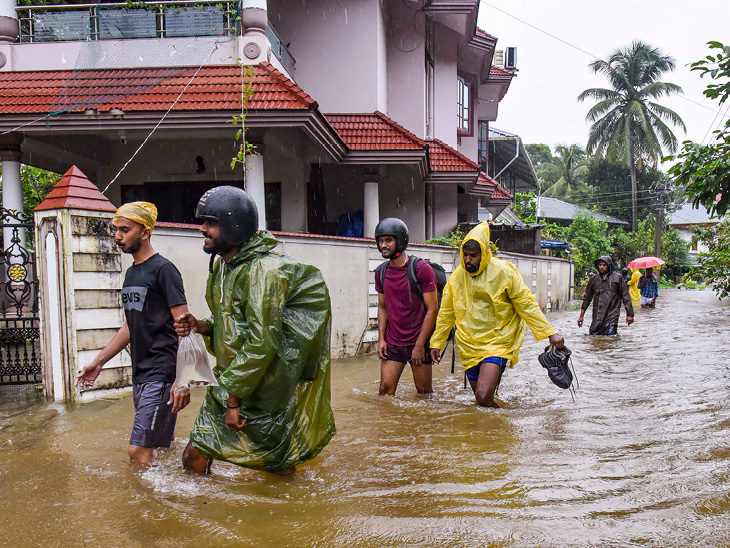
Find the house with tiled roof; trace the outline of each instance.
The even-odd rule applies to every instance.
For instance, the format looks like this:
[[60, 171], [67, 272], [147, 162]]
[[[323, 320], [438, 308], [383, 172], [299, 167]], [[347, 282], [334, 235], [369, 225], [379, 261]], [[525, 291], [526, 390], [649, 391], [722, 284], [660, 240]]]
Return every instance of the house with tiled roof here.
[[540, 220], [550, 223], [554, 223], [560, 226], [568, 226], [576, 219], [580, 216], [589, 216], [600, 222], [604, 222], [613, 227], [628, 226], [628, 222], [599, 212], [576, 205], [556, 198], [546, 197], [535, 198], [537, 210], [536, 211], [536, 217]]
[[[377, 340], [377, 300], [373, 271], [383, 259], [372, 239], [375, 226], [383, 217], [399, 217], [409, 225], [411, 252], [452, 269], [458, 260], [455, 248], [420, 242], [450, 234], [458, 226], [477, 221], [480, 205], [496, 217], [511, 201], [514, 190], [531, 183], [521, 159], [511, 160], [509, 150], [521, 150], [515, 139], [490, 143], [490, 126], [516, 72], [495, 62], [497, 38], [477, 27], [479, 0], [160, 0], [82, 4], [16, 5], [16, 0], [0, 0], [0, 146], [4, 210], [23, 210], [20, 167], [24, 164], [66, 174], [32, 216], [3, 233], [5, 253], [0, 253], [0, 293], [15, 295], [21, 319], [8, 320], [0, 301], [0, 340], [11, 330], [21, 364], [44, 358], [44, 393], [58, 400], [83, 397], [72, 381], [123, 322], [119, 291], [131, 258], [116, 248], [108, 220], [120, 204], [138, 199], [156, 203], [159, 214], [153, 242], [154, 248], [177, 265], [186, 284], [189, 308], [203, 318], [208, 313], [204, 290], [209, 268], [194, 213], [199, 198], [210, 188], [226, 184], [245, 188], [258, 205], [259, 227], [273, 231], [279, 242], [277, 249], [321, 269], [332, 299], [332, 356], [342, 357], [365, 351]], [[520, 270], [544, 310], [561, 306], [569, 297], [570, 264], [555, 259], [502, 254]], [[130, 383], [130, 357], [123, 351], [96, 386], [112, 389]], [[25, 250], [24, 233], [35, 237], [35, 254]], [[1, 371], [12, 353], [0, 353]], [[24, 383], [39, 380], [35, 373], [27, 374]]]
[[[0, 153], [10, 172], [23, 163], [62, 173], [76, 165], [114, 204], [143, 199], [158, 203], [161, 222], [192, 223], [196, 199], [210, 187], [222, 184], [244, 185], [260, 206], [262, 228], [298, 233], [335, 234], [341, 216], [362, 212], [366, 238], [382, 216], [401, 216], [408, 224], [415, 242], [450, 233], [460, 222], [476, 220], [479, 204], [497, 211], [512, 197], [486, 170], [486, 130], [515, 73], [493, 64], [497, 38], [477, 27], [478, 1], [349, 0], [312, 3], [280, 0], [207, 1], [177, 4], [146, 2], [142, 7], [113, 2], [80, 6], [16, 6], [13, 0], [0, 1]], [[230, 168], [239, 146], [232, 120], [243, 113], [247, 139], [257, 152]]]
[[696, 207], [690, 202], [681, 205], [678, 209], [671, 213], [668, 225], [677, 230], [682, 239], [689, 243], [689, 257], [694, 265], [697, 261], [698, 254], [703, 252], [707, 253], [709, 249], [706, 245], [699, 241], [695, 233], [695, 228], [700, 227], [714, 227], [720, 222], [721, 218], [710, 215], [707, 209], [702, 206]]

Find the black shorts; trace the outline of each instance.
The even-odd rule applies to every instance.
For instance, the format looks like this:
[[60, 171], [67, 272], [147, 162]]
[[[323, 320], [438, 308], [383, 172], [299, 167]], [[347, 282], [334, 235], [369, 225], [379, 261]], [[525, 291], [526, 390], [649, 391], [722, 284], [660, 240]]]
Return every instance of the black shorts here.
[[[387, 347], [386, 357], [388, 361], [392, 361], [406, 364], [411, 362], [412, 351], [416, 345], [403, 346], [399, 346], [388, 344]], [[425, 358], [423, 363], [428, 364], [432, 364], [433, 362], [431, 357], [430, 348], [426, 344], [425, 351]]]
[[136, 413], [129, 444], [133, 445], [152, 448], [157, 447], [169, 447], [173, 439], [177, 415], [172, 412], [172, 405], [168, 405], [172, 383], [157, 382], [133, 384], [133, 399]]

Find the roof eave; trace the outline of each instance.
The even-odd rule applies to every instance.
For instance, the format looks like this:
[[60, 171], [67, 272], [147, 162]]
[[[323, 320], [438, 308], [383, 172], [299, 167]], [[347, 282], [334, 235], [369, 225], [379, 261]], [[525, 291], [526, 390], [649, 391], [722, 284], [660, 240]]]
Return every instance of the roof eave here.
[[417, 167], [422, 178], [424, 178], [428, 172], [427, 154], [425, 149], [418, 150], [348, 150], [341, 162], [342, 164], [357, 165], [381, 164], [390, 165], [413, 165]]
[[479, 1], [477, 0], [450, 1], [438, 0], [433, 0], [422, 10], [431, 13], [464, 14], [471, 14], [479, 5]]
[[[240, 115], [240, 110], [216, 110], [212, 111], [187, 110], [183, 111], [171, 111], [160, 123], [161, 111], [151, 111], [126, 112], [123, 119], [89, 117], [82, 113], [65, 113], [56, 117], [47, 119], [31, 115], [14, 115], [0, 116], [0, 131], [17, 131], [27, 134], [47, 133], [54, 130], [67, 133], [77, 133], [122, 130], [151, 130], [157, 127], [161, 129], [219, 129], [231, 127], [231, 120], [234, 115]], [[246, 117], [246, 126], [251, 128], [297, 127], [302, 129], [321, 145], [338, 162], [342, 160], [347, 152], [347, 148], [339, 136], [318, 111], [309, 109], [299, 110], [248, 110]]]
[[424, 180], [425, 183], [446, 184], [464, 184], [466, 185], [475, 184], [478, 179], [478, 171], [474, 172], [452, 171], [436, 171], [428, 174]]

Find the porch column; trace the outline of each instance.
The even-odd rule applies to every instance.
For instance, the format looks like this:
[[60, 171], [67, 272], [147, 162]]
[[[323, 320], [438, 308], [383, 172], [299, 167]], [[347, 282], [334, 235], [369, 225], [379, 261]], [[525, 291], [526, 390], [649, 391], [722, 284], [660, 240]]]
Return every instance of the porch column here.
[[[5, 42], [17, 42], [19, 33], [19, 26], [16, 9], [16, 0], [0, 0], [0, 43]], [[7, 60], [4, 53], [0, 51], [0, 67], [4, 65]]]
[[258, 154], [246, 155], [246, 178], [245, 180], [246, 192], [253, 198], [258, 210], [259, 226], [260, 230], [266, 229], [265, 187], [264, 168], [264, 143], [254, 143]]
[[[23, 202], [21, 176], [21, 164], [20, 162], [22, 155], [19, 142], [18, 144], [4, 144], [0, 146], [0, 159], [2, 162], [2, 207], [5, 209], [10, 209], [23, 212]], [[11, 239], [13, 235], [11, 229], [4, 231], [4, 249], [8, 249], [12, 244]], [[25, 234], [25, 230], [19, 230], [18, 235], [20, 239], [19, 245], [24, 248], [26, 247]]]
[[366, 170], [365, 175], [364, 191], [363, 224], [363, 237], [370, 238], [374, 237], [375, 229], [380, 220], [379, 209], [379, 198], [378, 175], [377, 170]]

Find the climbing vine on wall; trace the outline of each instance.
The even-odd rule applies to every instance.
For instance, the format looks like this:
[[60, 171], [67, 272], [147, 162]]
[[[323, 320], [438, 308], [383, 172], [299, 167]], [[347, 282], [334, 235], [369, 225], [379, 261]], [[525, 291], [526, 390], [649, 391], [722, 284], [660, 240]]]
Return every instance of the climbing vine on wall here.
[[237, 129], [235, 139], [237, 146], [236, 153], [231, 161], [231, 169], [235, 170], [236, 166], [240, 164], [243, 168], [245, 181], [246, 155], [257, 154], [256, 146], [246, 140], [246, 134], [248, 130], [246, 126], [247, 105], [253, 96], [254, 92], [252, 83], [254, 76], [253, 68], [249, 65], [242, 65], [240, 58], [238, 63], [242, 70], [241, 105], [241, 113], [232, 117], [231, 122]]

